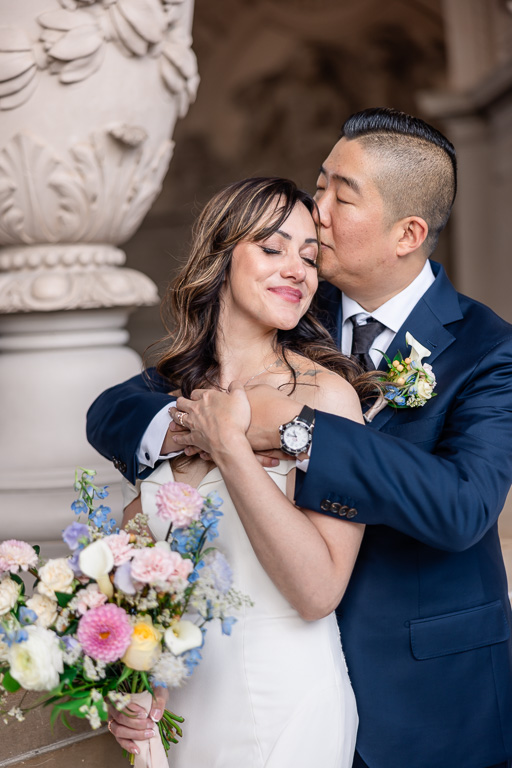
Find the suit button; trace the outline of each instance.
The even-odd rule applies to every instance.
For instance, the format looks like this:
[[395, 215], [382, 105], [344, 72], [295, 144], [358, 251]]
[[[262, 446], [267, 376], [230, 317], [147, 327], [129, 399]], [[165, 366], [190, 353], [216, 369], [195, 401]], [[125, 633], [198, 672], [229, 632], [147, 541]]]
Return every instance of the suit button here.
[[331, 509], [332, 504], [330, 500], [326, 499], [323, 499], [320, 505], [320, 508], [324, 511], [330, 511]]
[[331, 505], [331, 511], [338, 515], [340, 514], [340, 510], [342, 505], [338, 502], [333, 502]]
[[340, 517], [345, 517], [347, 514], [349, 507], [346, 505], [342, 505], [339, 512]]
[[113, 458], [112, 456], [112, 461], [115, 468], [124, 474], [127, 470], [127, 466], [125, 462], [114, 456]]
[[350, 519], [356, 516], [358, 513], [357, 509], [353, 508], [349, 508], [346, 513], [347, 520], [348, 519]]

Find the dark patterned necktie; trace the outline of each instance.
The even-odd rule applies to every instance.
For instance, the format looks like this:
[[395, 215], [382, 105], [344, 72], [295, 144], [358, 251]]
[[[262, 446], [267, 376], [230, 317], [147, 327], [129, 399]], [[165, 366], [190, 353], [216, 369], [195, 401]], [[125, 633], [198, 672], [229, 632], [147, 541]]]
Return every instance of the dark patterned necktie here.
[[369, 354], [369, 351], [376, 337], [388, 327], [373, 318], [369, 317], [367, 322], [359, 326], [353, 316], [351, 320], [353, 324], [353, 334], [351, 355], [363, 366], [364, 370], [375, 370], [375, 366]]

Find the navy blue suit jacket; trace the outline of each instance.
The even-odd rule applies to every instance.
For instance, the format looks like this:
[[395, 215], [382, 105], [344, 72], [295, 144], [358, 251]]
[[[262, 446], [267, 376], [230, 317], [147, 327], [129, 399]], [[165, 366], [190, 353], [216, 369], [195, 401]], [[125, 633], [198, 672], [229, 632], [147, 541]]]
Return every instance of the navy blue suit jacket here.
[[[439, 265], [433, 264], [436, 280], [410, 314], [389, 350], [392, 355], [399, 347], [406, 357], [405, 334], [407, 330], [433, 353], [428, 359], [437, 378], [436, 396], [423, 407], [397, 411], [387, 406], [368, 427], [317, 411], [310, 465], [306, 474], [298, 472], [295, 501], [302, 507], [337, 516], [341, 504], [357, 511], [354, 521], [368, 524], [349, 587], [337, 611], [343, 644], [360, 714], [357, 749], [370, 768], [485, 768], [512, 756], [512, 673], [511, 614], [497, 523], [512, 477], [512, 328], [485, 306], [456, 293]], [[140, 376], [101, 395], [89, 411], [89, 439], [102, 454], [112, 459], [113, 445], [131, 480], [136, 472], [134, 452], [151, 417], [170, 398], [161, 391], [165, 383], [153, 377], [151, 395]], [[340, 291], [324, 283], [320, 295], [326, 321], [338, 336]]]

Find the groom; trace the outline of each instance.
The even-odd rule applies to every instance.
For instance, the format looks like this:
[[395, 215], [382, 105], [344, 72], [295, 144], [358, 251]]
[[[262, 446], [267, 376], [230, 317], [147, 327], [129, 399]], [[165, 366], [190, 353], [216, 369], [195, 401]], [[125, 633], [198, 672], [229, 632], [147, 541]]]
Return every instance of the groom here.
[[[327, 321], [345, 353], [355, 352], [366, 364], [384, 367], [379, 350], [407, 355], [406, 331], [432, 352], [428, 359], [437, 378], [436, 395], [421, 408], [383, 409], [367, 427], [316, 411], [309, 467], [298, 475], [295, 500], [299, 506], [368, 526], [349, 587], [337, 611], [347, 661], [359, 708], [360, 723], [354, 767], [379, 768], [504, 768], [512, 756], [512, 673], [511, 614], [496, 523], [512, 478], [512, 329], [487, 308], [455, 292], [441, 267], [428, 259], [449, 216], [457, 182], [454, 148], [442, 135], [422, 121], [391, 110], [375, 109], [353, 115], [344, 125], [341, 138], [323, 164], [317, 186], [322, 243], [323, 304]], [[103, 394], [89, 410], [89, 440], [133, 481], [140, 463], [151, 465], [165, 447], [163, 418], [171, 399], [165, 393], [165, 383], [155, 377], [152, 392], [139, 376]], [[255, 449], [279, 448], [278, 425], [297, 416], [297, 404], [269, 388], [256, 388], [249, 393], [254, 418], [249, 435]], [[199, 426], [209, 421], [200, 401], [177, 400], [191, 434], [174, 435], [174, 441], [194, 442], [207, 451]]]

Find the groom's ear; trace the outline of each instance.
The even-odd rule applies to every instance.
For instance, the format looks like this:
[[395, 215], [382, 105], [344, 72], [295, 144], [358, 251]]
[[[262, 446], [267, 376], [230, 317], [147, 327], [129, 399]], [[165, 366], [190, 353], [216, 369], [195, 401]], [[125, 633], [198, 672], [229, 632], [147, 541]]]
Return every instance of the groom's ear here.
[[405, 256], [419, 249], [425, 241], [428, 235], [428, 225], [423, 218], [416, 216], [413, 216], [402, 219], [394, 225], [397, 229], [397, 256]]

